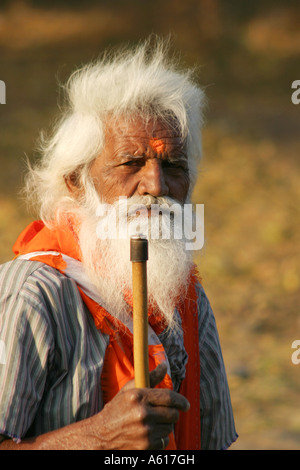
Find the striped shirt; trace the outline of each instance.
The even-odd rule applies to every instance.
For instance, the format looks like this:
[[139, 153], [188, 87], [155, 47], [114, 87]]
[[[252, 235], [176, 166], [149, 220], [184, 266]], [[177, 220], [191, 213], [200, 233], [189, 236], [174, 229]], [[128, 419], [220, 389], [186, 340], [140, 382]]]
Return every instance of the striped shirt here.
[[[0, 358], [0, 433], [17, 441], [29, 437], [39, 435], [89, 417], [101, 411], [103, 407], [101, 388], [101, 376], [106, 348], [109, 342], [109, 337], [96, 329], [93, 319], [83, 302], [75, 282], [50, 266], [34, 261], [16, 260], [3, 264], [0, 268], [0, 344], [2, 348]], [[201, 449], [219, 449], [228, 448], [237, 437], [225, 369], [214, 316], [203, 288], [198, 285], [199, 340], [201, 373], [200, 381]], [[185, 360], [184, 352], [176, 347], [176, 340], [162, 334], [160, 338], [168, 356], [175, 390], [179, 387], [182, 374], [182, 365]]]

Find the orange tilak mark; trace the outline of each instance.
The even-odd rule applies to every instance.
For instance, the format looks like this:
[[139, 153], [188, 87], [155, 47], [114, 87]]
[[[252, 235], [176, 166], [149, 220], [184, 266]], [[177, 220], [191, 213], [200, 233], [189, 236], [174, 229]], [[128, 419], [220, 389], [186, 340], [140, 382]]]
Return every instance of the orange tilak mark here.
[[149, 141], [151, 148], [158, 153], [161, 153], [165, 151], [165, 144], [162, 140], [155, 138], [151, 138]]

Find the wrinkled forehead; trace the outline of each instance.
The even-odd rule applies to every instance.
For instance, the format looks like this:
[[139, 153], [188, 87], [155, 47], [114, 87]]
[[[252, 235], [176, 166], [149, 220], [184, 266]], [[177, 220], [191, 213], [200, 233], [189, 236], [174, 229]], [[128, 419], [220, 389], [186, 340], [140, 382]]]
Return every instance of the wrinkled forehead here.
[[174, 142], [178, 146], [185, 147], [186, 140], [181, 134], [179, 125], [175, 118], [171, 118], [167, 120], [156, 118], [132, 117], [128, 119], [122, 118], [112, 121], [108, 121], [106, 129], [106, 143], [114, 141], [120, 142], [134, 139], [135, 140], [143, 141], [149, 145], [153, 150], [159, 153], [164, 151], [166, 146]]

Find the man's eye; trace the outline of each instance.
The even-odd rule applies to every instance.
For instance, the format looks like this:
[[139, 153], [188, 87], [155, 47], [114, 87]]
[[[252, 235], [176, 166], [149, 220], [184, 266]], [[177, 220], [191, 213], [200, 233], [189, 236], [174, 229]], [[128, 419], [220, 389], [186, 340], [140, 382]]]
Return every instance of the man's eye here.
[[122, 162], [122, 166], [135, 167], [140, 167], [144, 165], [144, 162], [140, 160], [131, 160], [127, 161], [123, 163]]
[[187, 169], [187, 165], [183, 162], [177, 161], [167, 161], [167, 160], [163, 162], [163, 167], [167, 169], [174, 169], [185, 170]]

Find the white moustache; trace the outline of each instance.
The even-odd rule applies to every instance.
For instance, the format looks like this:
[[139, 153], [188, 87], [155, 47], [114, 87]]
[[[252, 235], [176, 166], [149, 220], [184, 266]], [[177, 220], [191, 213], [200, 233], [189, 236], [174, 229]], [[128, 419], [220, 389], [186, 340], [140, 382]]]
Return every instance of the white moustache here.
[[155, 198], [152, 196], [134, 196], [128, 199], [126, 198], [121, 198], [112, 205], [105, 204], [101, 204], [97, 211], [97, 216], [101, 217], [97, 230], [97, 236], [100, 238], [120, 238], [125, 239], [137, 233], [141, 233], [154, 240], [161, 238], [165, 239], [174, 238], [174, 229], [177, 235], [175, 238], [181, 238], [182, 228], [182, 206], [176, 201], [170, 198], [165, 197]]

